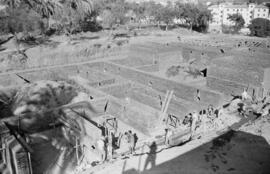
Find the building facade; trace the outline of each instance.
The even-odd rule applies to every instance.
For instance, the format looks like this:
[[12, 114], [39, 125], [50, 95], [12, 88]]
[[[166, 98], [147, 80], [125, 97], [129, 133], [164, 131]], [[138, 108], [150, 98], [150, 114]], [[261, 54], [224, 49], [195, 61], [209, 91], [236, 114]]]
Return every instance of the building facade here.
[[211, 10], [213, 16], [213, 20], [210, 24], [210, 28], [217, 27], [223, 25], [233, 25], [233, 22], [228, 19], [229, 15], [236, 14], [241, 14], [245, 21], [245, 26], [249, 25], [253, 19], [257, 18], [261, 18], [270, 19], [268, 6], [267, 7], [263, 5], [258, 5], [253, 3], [247, 4], [237, 5], [230, 3], [221, 3], [223, 4], [209, 6], [209, 10]]

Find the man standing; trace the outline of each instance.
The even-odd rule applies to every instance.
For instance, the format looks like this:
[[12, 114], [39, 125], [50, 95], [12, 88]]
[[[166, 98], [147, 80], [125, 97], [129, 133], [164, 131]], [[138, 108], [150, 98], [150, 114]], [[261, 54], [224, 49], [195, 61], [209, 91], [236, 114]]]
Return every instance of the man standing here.
[[251, 100], [251, 96], [248, 94], [247, 89], [244, 89], [243, 93], [241, 94], [242, 100], [245, 100], [243, 101], [247, 100]]
[[173, 133], [171, 129], [170, 128], [166, 128], [165, 131], [165, 144], [168, 148], [170, 145], [170, 139]]
[[135, 149], [134, 150], [135, 146], [135, 140], [134, 135], [133, 135], [131, 130], [129, 130], [128, 132], [128, 136], [129, 142], [128, 140], [129, 144], [129, 148], [130, 154], [133, 154]]
[[107, 159], [110, 160], [113, 158], [113, 135], [110, 131], [109, 133], [110, 135], [108, 137], [107, 152]]
[[193, 136], [197, 127], [198, 117], [199, 117], [197, 112], [195, 110], [192, 114], [192, 118], [191, 129], [191, 135]]
[[101, 161], [102, 164], [106, 159], [106, 149], [105, 145], [106, 145], [105, 141], [105, 137], [104, 136], [100, 136], [102, 137], [97, 141], [97, 146], [100, 153]]

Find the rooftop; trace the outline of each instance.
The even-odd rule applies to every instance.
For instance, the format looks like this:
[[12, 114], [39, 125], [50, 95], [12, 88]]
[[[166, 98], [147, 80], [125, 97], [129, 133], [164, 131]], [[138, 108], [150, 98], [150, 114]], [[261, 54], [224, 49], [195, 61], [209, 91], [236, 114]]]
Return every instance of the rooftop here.
[[[246, 4], [223, 4], [224, 6], [224, 8], [248, 8], [250, 7]], [[267, 9], [269, 8], [265, 6], [260, 4], [261, 5], [255, 4], [254, 8], [262, 8]], [[221, 6], [219, 5], [213, 5], [209, 7], [211, 9], [218, 8]]]

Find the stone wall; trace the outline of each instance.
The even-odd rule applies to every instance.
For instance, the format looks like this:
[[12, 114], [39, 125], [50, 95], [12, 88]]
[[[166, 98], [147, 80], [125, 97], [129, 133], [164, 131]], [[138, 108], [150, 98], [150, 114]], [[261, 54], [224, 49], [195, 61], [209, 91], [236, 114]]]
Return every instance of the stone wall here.
[[111, 63], [101, 63], [108, 72], [113, 74], [122, 76], [122, 77], [142, 84], [147, 86], [151, 86], [154, 89], [161, 92], [166, 93], [167, 90], [174, 90], [174, 94], [178, 97], [185, 100], [193, 102], [195, 101], [197, 90], [200, 90], [201, 99], [201, 103], [218, 105], [220, 100], [220, 96], [219, 94], [209, 90], [196, 88], [192, 86], [189, 86], [185, 84], [177, 83], [177, 82], [162, 78], [143, 72], [138, 70], [129, 68]]
[[243, 92], [243, 89], [248, 87], [250, 94], [255, 94], [258, 96], [262, 96], [262, 88], [269, 88], [264, 86], [264, 84], [267, 84], [269, 77], [265, 74], [267, 74], [267, 66], [270, 66], [270, 62], [269, 57], [263, 56], [254, 57], [250, 56], [245, 56], [238, 54], [237, 55], [231, 56], [223, 57], [213, 60], [208, 70], [207, 79], [207, 86], [212, 89], [222, 92], [226, 94], [230, 94], [232, 93], [239, 94]]

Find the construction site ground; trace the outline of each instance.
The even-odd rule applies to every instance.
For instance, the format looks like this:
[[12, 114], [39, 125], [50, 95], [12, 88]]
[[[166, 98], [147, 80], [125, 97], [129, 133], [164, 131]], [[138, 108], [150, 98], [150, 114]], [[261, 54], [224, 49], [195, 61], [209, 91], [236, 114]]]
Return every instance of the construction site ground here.
[[[269, 143], [269, 134], [270, 122], [269, 118], [262, 118], [256, 119], [256, 116], [250, 115], [251, 117], [239, 119], [239, 121], [226, 128], [217, 128], [202, 135], [198, 135], [192, 140], [179, 146], [169, 147], [162, 145], [158, 146], [154, 154], [149, 154], [151, 142], [150, 141], [143, 145], [136, 151], [136, 155], [131, 155], [120, 160], [119, 159], [93, 168], [87, 169], [87, 165], [80, 169], [80, 173], [96, 173], [105, 174], [105, 173], [116, 174], [161, 173], [159, 174], [171, 173], [169, 174], [188, 173], [235, 173], [239, 174], [252, 173], [256, 173], [259, 171], [266, 174], [270, 169], [268, 164], [270, 152]], [[259, 135], [255, 132], [259, 130], [263, 121], [265, 123], [263, 130]], [[145, 163], [149, 163], [146, 168], [145, 167]]]

